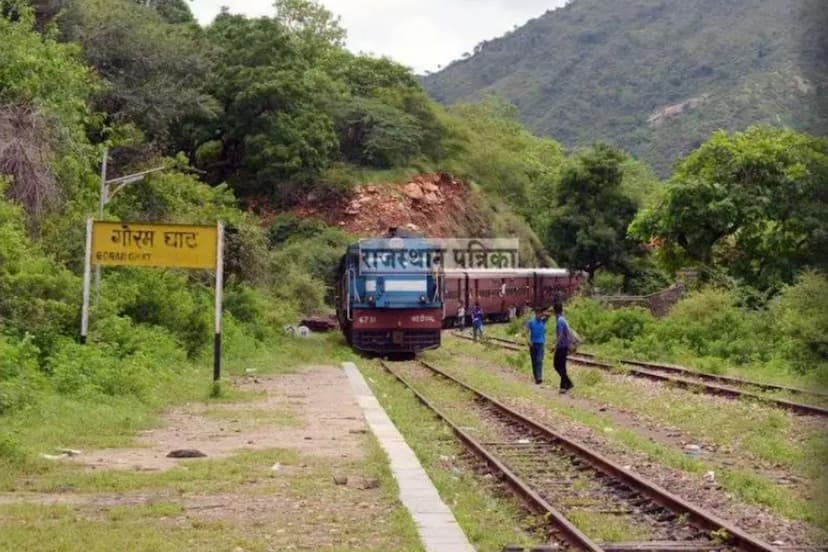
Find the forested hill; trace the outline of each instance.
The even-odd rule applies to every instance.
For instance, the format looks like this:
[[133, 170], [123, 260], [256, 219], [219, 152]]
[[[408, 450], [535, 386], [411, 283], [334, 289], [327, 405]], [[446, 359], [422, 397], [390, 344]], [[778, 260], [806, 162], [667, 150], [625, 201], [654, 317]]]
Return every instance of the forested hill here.
[[570, 146], [605, 140], [651, 163], [665, 177], [674, 162], [705, 140], [714, 129], [742, 129], [755, 123], [767, 123], [822, 135], [828, 133], [828, 33], [828, 2], [821, 0], [575, 0], [562, 8], [549, 12], [498, 39], [477, 45], [473, 54], [424, 79], [425, 88], [440, 102], [451, 103], [488, 94], [500, 95], [517, 105], [521, 119], [537, 133], [550, 135]]

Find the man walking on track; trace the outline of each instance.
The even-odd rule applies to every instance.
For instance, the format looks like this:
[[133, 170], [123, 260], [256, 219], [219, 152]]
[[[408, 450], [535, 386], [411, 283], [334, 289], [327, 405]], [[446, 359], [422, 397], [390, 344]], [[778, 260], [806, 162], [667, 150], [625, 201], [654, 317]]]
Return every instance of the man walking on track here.
[[543, 363], [546, 333], [546, 323], [549, 317], [540, 307], [535, 309], [535, 317], [529, 320], [527, 324], [529, 341], [530, 353], [534, 380], [537, 385], [543, 384]]
[[480, 303], [476, 303], [471, 312], [471, 318], [473, 333], [473, 337], [475, 341], [482, 339], [483, 333], [483, 312], [479, 304]]
[[571, 338], [569, 326], [563, 315], [563, 304], [555, 302], [554, 309], [556, 320], [556, 343], [553, 362], [556, 371], [559, 375], [561, 379], [560, 386], [560, 393], [564, 394], [574, 387], [574, 386], [567, 374], [566, 368], [566, 364]]

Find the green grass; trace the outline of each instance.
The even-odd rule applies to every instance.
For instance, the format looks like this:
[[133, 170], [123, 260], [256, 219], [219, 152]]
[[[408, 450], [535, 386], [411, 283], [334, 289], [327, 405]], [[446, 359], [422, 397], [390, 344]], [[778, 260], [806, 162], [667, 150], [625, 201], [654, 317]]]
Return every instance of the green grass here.
[[225, 459], [202, 459], [181, 461], [179, 467], [157, 472], [147, 472], [123, 470], [89, 470], [79, 464], [43, 461], [44, 468], [41, 473], [31, 471], [25, 479], [12, 488], [3, 490], [29, 491], [49, 493], [62, 492], [89, 493], [114, 492], [119, 493], [148, 490], [169, 489], [179, 493], [194, 492], [227, 492], [244, 483], [264, 479], [270, 476], [270, 467], [277, 462], [286, 465], [297, 465], [301, 460], [294, 451], [274, 449], [259, 451], [244, 451]]
[[276, 409], [248, 408], [235, 408], [224, 405], [212, 405], [202, 414], [206, 417], [218, 420], [243, 423], [245, 426], [268, 425], [276, 425], [290, 427], [299, 427], [302, 422], [301, 417], [291, 408], [287, 406], [283, 406]]
[[489, 481], [468, 469], [466, 462], [462, 461], [463, 449], [447, 426], [431, 416], [426, 408], [405, 388], [375, 362], [362, 360], [359, 366], [377, 397], [416, 454], [438, 490], [441, 497], [452, 510], [464, 531], [479, 552], [500, 552], [505, 544], [517, 544], [527, 546], [543, 542], [542, 536], [533, 532], [532, 528], [536, 521], [524, 515], [519, 505], [513, 498], [500, 496], [495, 486]]
[[183, 508], [181, 504], [175, 502], [161, 501], [134, 506], [116, 506], [110, 509], [107, 516], [110, 521], [119, 521], [139, 518], [160, 518], [175, 517], [183, 512]]
[[[274, 417], [284, 423], [298, 423], [298, 413], [287, 409], [245, 408], [244, 402], [262, 397], [259, 393], [241, 392], [230, 383], [230, 376], [287, 373], [306, 365], [327, 365], [353, 356], [337, 334], [300, 339], [288, 339], [250, 351], [250, 355], [228, 359], [220, 398], [211, 398], [210, 365], [196, 366], [166, 387], [149, 402], [115, 399], [98, 403], [59, 396], [42, 397], [39, 409], [4, 417], [15, 424], [15, 455], [6, 455], [8, 470], [0, 471], [0, 491], [54, 493], [73, 498], [68, 505], [16, 503], [0, 506], [0, 549], [5, 550], [171, 550], [194, 549], [262, 551], [272, 549], [285, 549], [299, 542], [306, 549], [422, 552], [414, 521], [398, 499], [398, 490], [384, 454], [371, 434], [364, 437], [365, 458], [352, 461], [301, 455], [294, 451], [276, 449], [239, 452], [231, 457], [181, 461], [178, 467], [164, 471], [92, 470], [71, 462], [55, 462], [38, 458], [36, 452], [59, 446], [109, 447], [133, 445], [136, 432], [156, 425], [163, 408], [182, 402], [203, 402], [209, 417], [250, 421]], [[296, 509], [276, 508], [263, 519], [249, 520], [243, 514], [217, 521], [186, 509], [187, 499], [216, 497], [219, 502], [244, 503], [246, 497], [272, 497], [274, 505], [291, 505]], [[332, 473], [341, 472], [380, 481], [380, 491], [367, 491], [333, 485]], [[127, 504], [110, 506], [108, 497], [97, 507], [97, 494], [124, 496]], [[360, 500], [367, 500], [371, 510], [359, 510]], [[278, 473], [270, 469], [276, 462], [283, 467]], [[132, 505], [134, 499], [145, 503]]]
[[244, 375], [288, 373], [306, 365], [334, 364], [354, 357], [344, 346], [340, 334], [331, 333], [326, 335], [314, 335], [306, 339], [283, 338], [225, 360], [221, 393], [214, 397], [211, 359], [202, 359], [180, 369], [177, 374], [158, 385], [152, 395], [141, 398], [126, 396], [41, 394], [28, 407], [0, 417], [0, 489], [14, 489], [19, 479], [30, 474], [43, 475], [53, 471], [62, 472], [63, 467], [39, 459], [39, 453], [52, 453], [56, 448], [93, 449], [131, 446], [137, 432], [157, 426], [160, 413], [169, 406], [190, 402], [202, 402], [211, 408], [255, 398], [260, 395], [253, 392], [239, 390], [230, 383], [230, 377]]
[[568, 514], [570, 521], [594, 540], [600, 542], [621, 542], [646, 541], [649, 537], [649, 532], [646, 527], [642, 527], [631, 524], [628, 518], [611, 514], [599, 513], [575, 509]]
[[[653, 441], [631, 429], [618, 426], [611, 418], [549, 398], [528, 385], [530, 371], [527, 363], [507, 357], [528, 356], [501, 350], [488, 350], [462, 340], [445, 340], [443, 349], [427, 354], [429, 358], [452, 374], [497, 397], [523, 399], [591, 428], [608, 439], [628, 449], [645, 453], [650, 461], [697, 475], [713, 470], [723, 488], [745, 502], [761, 505], [789, 518], [806, 521], [828, 532], [828, 511], [822, 501], [802, 496], [788, 488], [781, 487], [760, 474], [744, 468], [713, 466], [701, 459], [688, 456], [678, 449]], [[749, 466], [751, 457], [762, 457], [803, 473], [817, 489], [828, 489], [824, 475], [820, 473], [822, 451], [828, 451], [828, 439], [822, 434], [811, 434], [802, 441], [791, 438], [789, 431], [795, 421], [778, 411], [736, 401], [714, 406], [704, 395], [694, 395], [685, 391], [668, 389], [658, 392], [658, 398], [644, 400], [634, 384], [616, 382], [595, 369], [580, 368], [570, 370], [579, 395], [595, 400], [597, 404], [608, 403], [624, 409], [645, 414], [693, 434], [719, 441], [732, 447], [736, 460], [747, 453], [748, 459], [742, 461]], [[482, 368], [495, 365], [512, 367], [517, 372], [526, 376], [526, 383], [504, 379], [493, 372]], [[478, 359], [473, 364], [469, 358]]]
[[218, 522], [204, 523], [191, 522], [180, 525], [159, 522], [158, 510], [142, 506], [132, 507], [118, 507], [116, 515], [103, 519], [89, 519], [75, 507], [22, 504], [0, 507], [0, 550], [72, 551], [109, 552], [113, 550], [146, 550], [175, 552], [187, 549], [206, 549], [230, 552], [238, 548], [252, 552], [265, 550], [264, 543], [251, 539], [241, 531]]

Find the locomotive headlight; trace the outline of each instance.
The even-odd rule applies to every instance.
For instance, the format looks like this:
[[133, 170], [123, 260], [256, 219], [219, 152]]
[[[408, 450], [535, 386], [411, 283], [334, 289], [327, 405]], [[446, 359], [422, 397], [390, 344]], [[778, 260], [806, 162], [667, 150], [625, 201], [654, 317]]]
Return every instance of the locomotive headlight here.
[[422, 294], [419, 298], [420, 303], [425, 303], [426, 301], [426, 297], [423, 295]]
[[376, 297], [368, 295], [367, 300], [369, 304], [373, 304], [375, 302], [375, 298]]

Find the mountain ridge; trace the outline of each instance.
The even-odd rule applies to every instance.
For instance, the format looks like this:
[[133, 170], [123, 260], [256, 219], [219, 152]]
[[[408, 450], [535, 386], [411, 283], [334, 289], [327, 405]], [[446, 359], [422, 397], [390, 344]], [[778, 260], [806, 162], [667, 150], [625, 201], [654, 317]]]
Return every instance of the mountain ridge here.
[[422, 79], [424, 86], [437, 101], [449, 104], [493, 94], [515, 103], [522, 121], [538, 134], [549, 135], [571, 147], [587, 145], [596, 140], [607, 141], [652, 164], [660, 175], [666, 176], [675, 161], [690, 152], [716, 129], [739, 130], [756, 123], [784, 126], [814, 134], [828, 134], [828, 55], [828, 38], [822, 23], [828, 22], [828, 4], [819, 0], [623, 0], [574, 0], [565, 6], [548, 12], [503, 36], [477, 45], [474, 54]]

